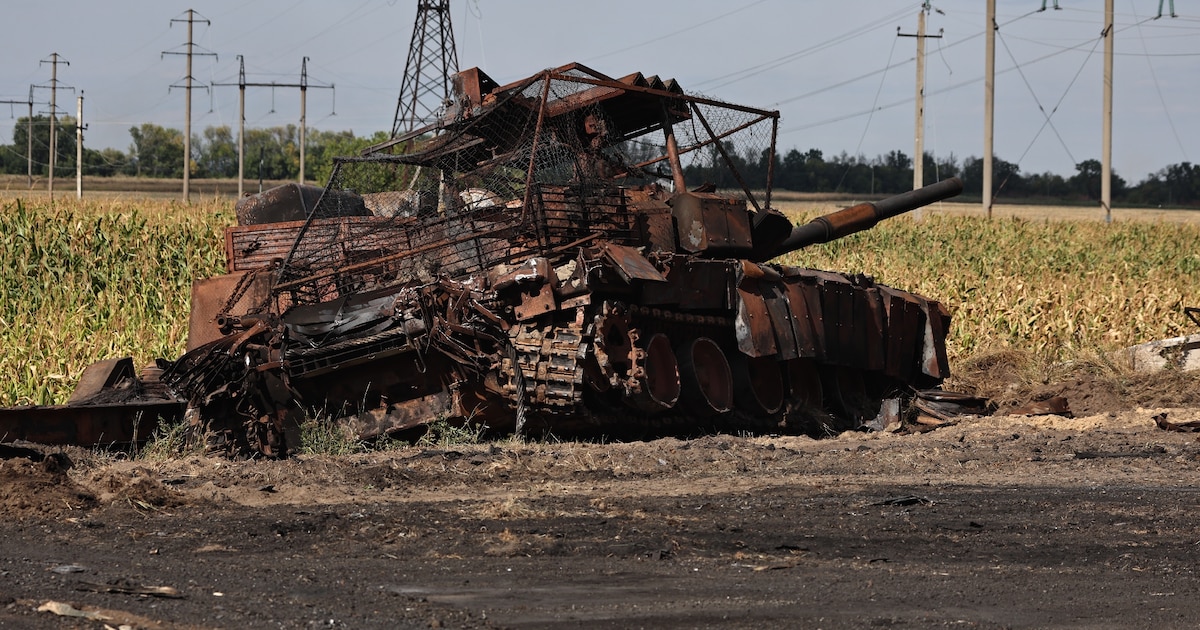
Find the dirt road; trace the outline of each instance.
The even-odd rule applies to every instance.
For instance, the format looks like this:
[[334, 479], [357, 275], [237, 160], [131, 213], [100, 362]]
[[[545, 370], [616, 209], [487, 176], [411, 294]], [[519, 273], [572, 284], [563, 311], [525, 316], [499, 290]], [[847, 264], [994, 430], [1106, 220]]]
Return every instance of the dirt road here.
[[[971, 419], [921, 435], [848, 434], [832, 439], [720, 436], [623, 444], [494, 444], [426, 450], [411, 448], [340, 458], [303, 457], [281, 462], [233, 462], [196, 456], [163, 462], [122, 461], [68, 449], [74, 468], [16, 458], [0, 461], [0, 626], [28, 628], [133, 628], [659, 627], [1192, 627], [1200, 616], [1200, 533], [1196, 531], [1198, 435], [1158, 430], [1152, 416], [1165, 412], [1171, 421], [1200, 420], [1200, 408], [1125, 411], [1077, 419], [1009, 417]], [[49, 601], [108, 618], [92, 620], [36, 611]]]

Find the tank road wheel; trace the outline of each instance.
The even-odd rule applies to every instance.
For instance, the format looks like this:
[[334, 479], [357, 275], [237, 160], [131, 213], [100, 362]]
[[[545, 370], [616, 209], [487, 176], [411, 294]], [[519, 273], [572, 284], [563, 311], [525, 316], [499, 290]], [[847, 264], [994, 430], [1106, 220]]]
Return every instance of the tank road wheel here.
[[856, 369], [840, 366], [828, 366], [821, 374], [825, 402], [828, 409], [842, 420], [842, 426], [835, 427], [840, 430], [848, 430], [856, 428], [865, 420], [873, 416], [876, 410], [871, 408], [870, 397], [867, 392], [862, 372]]
[[677, 361], [669, 339], [661, 333], [653, 334], [643, 343], [640, 331], [631, 325], [629, 312], [621, 305], [605, 304], [603, 312], [596, 317], [595, 340], [595, 366], [588, 380], [599, 393], [614, 390], [620, 393], [624, 402], [637, 409], [651, 413], [666, 411], [674, 407], [679, 398], [681, 386]]
[[819, 410], [824, 406], [824, 401], [820, 374], [813, 359], [799, 358], [786, 362], [785, 369], [789, 402], [794, 406], [808, 407]]
[[689, 411], [701, 418], [708, 419], [728, 412], [733, 409], [734, 391], [732, 372], [728, 360], [718, 344], [710, 338], [700, 337], [683, 342], [677, 353], [683, 389], [681, 401]]
[[750, 357], [738, 352], [734, 356], [733, 366], [734, 380], [736, 387], [735, 402], [741, 410], [759, 417], [769, 417], [778, 413], [783, 407], [785, 396], [784, 380], [780, 362], [773, 357]]

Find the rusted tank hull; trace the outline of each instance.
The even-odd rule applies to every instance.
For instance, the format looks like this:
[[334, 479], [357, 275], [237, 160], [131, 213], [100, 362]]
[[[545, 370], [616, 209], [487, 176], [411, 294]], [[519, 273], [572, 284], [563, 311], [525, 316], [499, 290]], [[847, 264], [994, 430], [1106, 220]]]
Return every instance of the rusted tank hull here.
[[460, 73], [442, 121], [386, 144], [406, 150], [338, 159], [325, 189], [281, 188], [238, 202], [239, 225], [226, 231], [227, 276], [196, 282], [189, 351], [166, 367], [161, 380], [190, 407], [190, 418], [232, 452], [280, 457], [294, 449], [300, 419], [325, 416], [347, 424], [363, 438], [398, 432], [439, 420], [485, 424], [496, 430], [623, 433], [652, 427], [835, 431], [893, 415], [915, 389], [937, 385], [948, 373], [945, 344], [949, 315], [938, 302], [879, 284], [867, 276], [772, 264], [781, 253], [857, 232], [905, 211], [957, 194], [962, 184], [954, 179], [874, 204], [862, 204], [796, 228], [769, 205], [778, 113], [686, 94], [676, 82], [636, 73], [615, 79], [580, 64], [568, 64], [502, 87], [477, 70]]

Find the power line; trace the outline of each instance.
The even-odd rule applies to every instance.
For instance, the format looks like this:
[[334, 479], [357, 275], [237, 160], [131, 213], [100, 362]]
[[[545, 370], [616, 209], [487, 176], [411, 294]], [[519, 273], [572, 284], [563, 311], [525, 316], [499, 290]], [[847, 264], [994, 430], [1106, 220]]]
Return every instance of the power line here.
[[[57, 119], [56, 94], [60, 87], [57, 77], [57, 66], [61, 64], [71, 65], [56, 52], [51, 54], [50, 59], [41, 61], [40, 63], [50, 63], [52, 68], [50, 84], [46, 86], [33, 86], [39, 88], [49, 88], [51, 93], [49, 116], [50, 116], [48, 187], [49, 198], [53, 201], [53, 194], [54, 174], [56, 158]], [[62, 86], [62, 89], [68, 89], [74, 91], [74, 87]]]
[[302, 186], [305, 181], [306, 129], [306, 92], [309, 87], [334, 90], [335, 86], [331, 83], [326, 85], [309, 83], [307, 72], [308, 57], [303, 57], [299, 83], [289, 83], [273, 81], [267, 82], [246, 82], [244, 55], [238, 55], [239, 65], [239, 79], [237, 83], [213, 83], [214, 86], [238, 85], [239, 89], [239, 113], [238, 168], [239, 196], [243, 195], [244, 175], [244, 155], [245, 117], [244, 108], [246, 87], [270, 87], [274, 95], [274, 88], [300, 88], [299, 152], [299, 182]]
[[[1185, 161], [1190, 161], [1177, 129], [1172, 118], [1164, 96], [1153, 63], [1151, 63], [1148, 49], [1144, 35], [1141, 28], [1140, 23], [1138, 23], [1138, 36], [1143, 48], [1147, 53], [1146, 59], [1148, 68], [1170, 129]], [[1170, 13], [1172, 18], [1176, 17], [1173, 0], [1171, 0]], [[1162, 14], [1162, 1], [1160, 0], [1159, 13], [1160, 18]]]
[[[193, 40], [193, 27], [195, 22], [202, 22], [206, 25], [210, 25], [210, 21], [202, 17], [198, 21], [196, 17], [197, 13], [191, 9], [186, 10], [187, 18], [175, 18], [170, 21], [172, 25], [177, 22], [187, 22], [187, 31], [186, 52], [163, 51], [162, 55], [186, 55], [186, 73], [185, 79], [186, 103], [184, 136], [183, 193], [183, 199], [185, 203], [190, 202], [190, 172], [191, 152], [190, 147], [191, 137], [191, 93], [194, 78], [192, 74], [192, 57], [196, 55], [217, 57], [216, 53], [207, 50], [197, 53], [193, 50], [197, 46]], [[206, 85], [202, 85], [205, 90], [210, 88]]]
[[757, 0], [738, 8], [669, 33], [657, 35], [653, 38], [640, 43], [628, 46], [599, 55], [585, 59], [584, 61], [590, 63], [594, 61], [639, 48], [652, 44], [659, 43], [664, 40], [684, 33], [741, 12], [766, 1], [767, 0]]
[[819, 43], [768, 61], [740, 70], [699, 82], [696, 86], [708, 86], [707, 89], [717, 89], [757, 75], [820, 51], [832, 46], [846, 42], [867, 34], [910, 11], [906, 9], [887, 16], [860, 28], [846, 32]]

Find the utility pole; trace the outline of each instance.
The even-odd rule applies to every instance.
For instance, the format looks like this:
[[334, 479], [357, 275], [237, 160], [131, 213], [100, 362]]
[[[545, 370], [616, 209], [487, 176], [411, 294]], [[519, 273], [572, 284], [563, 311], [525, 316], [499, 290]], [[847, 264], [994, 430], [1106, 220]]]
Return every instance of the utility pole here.
[[33, 185], [32, 160], [32, 133], [33, 111], [33, 87], [31, 84], [29, 92], [29, 97], [27, 101], [9, 100], [0, 100], [0, 104], [8, 104], [12, 105], [21, 104], [27, 104], [29, 109], [27, 123], [27, 154], [28, 184], [31, 190]]
[[29, 189], [32, 190], [33, 184], [32, 140], [33, 130], [33, 103], [34, 105], [33, 92], [34, 86], [31, 84], [29, 94], [29, 114], [27, 124], [27, 158], [28, 180]]
[[[194, 52], [195, 45], [193, 41], [193, 26], [195, 22], [201, 22], [210, 26], [210, 21], [202, 17], [197, 20], [195, 11], [189, 8], [186, 12], [187, 18], [175, 18], [170, 21], [171, 25], [177, 22], [187, 22], [187, 33], [186, 52], [163, 51], [160, 55], [186, 55], [186, 74], [184, 78], [186, 97], [184, 139], [183, 190], [183, 199], [185, 203], [189, 202], [190, 196], [190, 159], [191, 113], [191, 93], [193, 84], [192, 67], [192, 55], [212, 56], [217, 57], [215, 53], [208, 51], [198, 53]], [[180, 87], [175, 84], [169, 87]], [[209, 86], [203, 86], [206, 90]]]
[[244, 57], [238, 54], [239, 64], [239, 79], [237, 83], [213, 83], [214, 86], [226, 86], [237, 85], [239, 89], [239, 139], [238, 196], [242, 197], [244, 188], [244, 151], [245, 87], [300, 88], [299, 151], [299, 159], [300, 171], [298, 180], [302, 186], [305, 181], [306, 127], [306, 92], [309, 87], [320, 89], [328, 89], [335, 90], [335, 84], [321, 85], [312, 85], [308, 84], [307, 67], [308, 56], [302, 57], [302, 63], [301, 74], [299, 83], [264, 82], [247, 82], [245, 76]]
[[[49, 198], [53, 201], [54, 183], [54, 171], [56, 163], [57, 116], [56, 101], [56, 93], [58, 88], [57, 65], [61, 63], [67, 65], [71, 65], [57, 53], [52, 53], [49, 59], [44, 60], [40, 63], [50, 63], [52, 67], [52, 73], [50, 82], [48, 86], [36, 86], [50, 89], [51, 93], [49, 116], [50, 116], [48, 174], [48, 188]], [[75, 90], [73, 87], [63, 86], [63, 89]]]
[[82, 199], [83, 195], [82, 180], [83, 142], [83, 131], [86, 127], [83, 123], [83, 91], [81, 90], [77, 100], [76, 137], [76, 178], [77, 198]]
[[1105, 26], [1103, 32], [1105, 46], [1103, 92], [1102, 169], [1101, 180], [1101, 204], [1105, 211], [1105, 220], [1107, 224], [1112, 222], [1111, 196], [1112, 123], [1113, 107], [1113, 66], [1114, 0], [1106, 0], [1105, 7]]
[[[918, 11], [918, 29], [916, 34], [909, 34], [901, 33], [899, 26], [896, 33], [900, 37], [916, 37], [916, 97], [915, 120], [915, 140], [913, 170], [913, 190], [918, 189], [924, 185], [923, 176], [923, 152], [925, 76], [925, 39], [929, 38], [940, 39], [942, 35], [940, 30], [938, 35], [926, 35], [926, 14], [931, 10], [930, 1], [926, 0]], [[918, 208], [913, 215], [916, 220], [921, 220], [922, 211]]]
[[995, 32], [998, 27], [995, 21], [996, 0], [987, 0], [987, 11], [985, 31], [985, 74], [984, 137], [982, 187], [982, 204], [988, 218], [992, 218], [994, 118], [995, 58]]
[[306, 107], [307, 73], [306, 67], [308, 56], [303, 56], [302, 61], [301, 77], [299, 86], [300, 92], [300, 114], [299, 137], [299, 184], [304, 186], [305, 178], [306, 133]]

